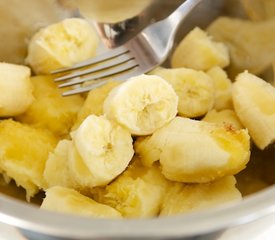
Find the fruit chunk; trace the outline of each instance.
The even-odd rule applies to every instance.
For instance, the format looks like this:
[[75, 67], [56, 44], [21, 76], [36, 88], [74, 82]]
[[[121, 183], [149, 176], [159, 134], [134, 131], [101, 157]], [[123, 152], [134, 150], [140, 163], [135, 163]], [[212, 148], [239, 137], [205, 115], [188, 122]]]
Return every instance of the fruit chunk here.
[[214, 87], [213, 80], [203, 72], [185, 68], [171, 69], [159, 68], [152, 72], [152, 73], [161, 77], [166, 80], [170, 83], [177, 94], [179, 99], [178, 104], [178, 111], [179, 115], [186, 117], [197, 117], [202, 116], [208, 112], [213, 107], [214, 103]]
[[128, 129], [133, 135], [148, 135], [153, 133], [154, 131], [170, 121], [175, 117], [177, 113], [178, 98], [172, 87], [163, 79], [157, 76], [145, 75], [141, 75], [139, 76], [130, 78], [130, 79], [112, 90], [105, 101], [103, 109], [107, 117], [114, 120]]
[[202, 183], [211, 181], [224, 176], [233, 175], [245, 168], [250, 156], [250, 138], [246, 129], [236, 130], [217, 124], [193, 120], [185, 118], [177, 117], [168, 124], [158, 130], [151, 136], [135, 143], [135, 147], [136, 153], [140, 156], [144, 165], [149, 166], [154, 162], [159, 160], [162, 167], [162, 172], [167, 179], [175, 181], [195, 183]]
[[232, 84], [231, 80], [227, 77], [227, 73], [221, 68], [216, 66], [208, 70], [207, 73], [212, 79], [214, 83], [215, 95], [214, 108], [218, 110], [228, 109], [232, 109], [233, 108], [232, 97]]
[[100, 188], [94, 189], [94, 194], [95, 198], [100, 202], [107, 204], [117, 209], [125, 217], [131, 218], [136, 217], [151, 217], [156, 216], [159, 212], [162, 201], [167, 190], [168, 182], [161, 173], [159, 167], [156, 165], [148, 168], [143, 166], [138, 158], [135, 158], [131, 164], [124, 173], [120, 176], [113, 182], [104, 188]]
[[31, 81], [34, 87], [34, 93], [35, 100], [25, 113], [15, 118], [21, 122], [35, 126], [40, 128], [44, 128], [48, 129], [57, 135], [62, 137], [67, 135], [75, 121], [77, 113], [83, 104], [84, 100], [78, 95], [67, 97], [65, 98], [61, 96], [61, 90], [58, 89], [53, 80], [52, 76], [36, 76], [31, 78]]
[[206, 114], [206, 116], [201, 120], [208, 122], [216, 123], [220, 123], [225, 125], [230, 128], [231, 127], [237, 130], [244, 128], [235, 112], [233, 110], [229, 109], [227, 109], [220, 111], [212, 110]]
[[46, 192], [46, 197], [43, 201], [41, 208], [43, 209], [70, 214], [79, 215], [90, 217], [103, 218], [121, 218], [121, 214], [113, 208], [109, 206], [102, 204], [98, 203], [92, 199], [85, 196], [72, 189], [57, 186], [50, 188]]
[[125, 170], [132, 158], [134, 153], [131, 134], [126, 129], [107, 119], [103, 116], [91, 115], [85, 119], [80, 126], [72, 135], [73, 146], [69, 152], [69, 167], [77, 183], [83, 188], [87, 187], [88, 188], [105, 185], [111, 181]]
[[5, 63], [0, 63], [0, 88], [1, 92], [0, 99], [0, 117], [15, 116], [22, 113], [26, 111], [26, 110], [30, 105], [33, 101], [32, 88], [33, 88], [30, 80], [30, 75], [31, 73], [29, 68], [25, 66], [18, 65]]
[[69, 19], [66, 19], [61, 22], [47, 26], [36, 33], [30, 41], [28, 48], [28, 55], [25, 62], [30, 65], [36, 74], [48, 74], [52, 70], [63, 67], [67, 67], [92, 57], [95, 55], [98, 43], [98, 39], [96, 33], [89, 23], [82, 19], [73, 18]]
[[183, 67], [192, 68], [198, 70], [207, 70], [215, 66], [226, 67], [229, 63], [229, 56], [227, 48], [224, 44], [219, 42], [215, 42], [206, 32], [197, 27], [196, 27], [186, 35], [184, 39], [180, 43], [176, 49], [172, 56], [171, 64], [173, 68]]
[[51, 133], [46, 130], [33, 128], [33, 127], [21, 124], [12, 120], [4, 120], [0, 122], [0, 171], [2, 171], [9, 177], [15, 180], [16, 184], [26, 189], [27, 199], [28, 200], [37, 193], [39, 189], [45, 187], [45, 182], [43, 177], [43, 173], [46, 161], [48, 157], [48, 153], [54, 149], [57, 140]]
[[235, 186], [236, 184], [236, 179], [232, 176], [228, 176], [209, 183], [187, 185], [189, 184], [174, 183], [170, 186], [163, 203], [160, 215], [163, 216], [167, 216], [197, 211], [214, 207], [225, 203], [232, 202], [240, 201], [242, 198], [241, 194]]
[[252, 139], [259, 149], [264, 149], [275, 140], [275, 88], [271, 85], [263, 80], [254, 75], [247, 72], [247, 71], [240, 74], [236, 79], [236, 81], [233, 85], [233, 91], [232, 89], [234, 107], [237, 114], [243, 125], [247, 128]]

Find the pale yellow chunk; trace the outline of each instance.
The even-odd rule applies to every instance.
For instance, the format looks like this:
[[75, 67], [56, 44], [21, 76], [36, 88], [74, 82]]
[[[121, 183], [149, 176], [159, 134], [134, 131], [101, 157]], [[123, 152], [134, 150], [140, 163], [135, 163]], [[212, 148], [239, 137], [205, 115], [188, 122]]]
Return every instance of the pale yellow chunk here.
[[28, 55], [25, 62], [30, 65], [36, 74], [48, 74], [52, 70], [63, 67], [68, 67], [74, 64], [95, 56], [96, 51], [98, 44], [98, 38], [95, 31], [89, 23], [83, 19], [73, 18], [66, 19], [61, 22], [50, 25], [37, 32], [31, 39], [28, 48]]
[[21, 122], [29, 124], [37, 127], [44, 128], [48, 129], [54, 133], [58, 136], [66, 136], [69, 132], [76, 119], [77, 114], [83, 104], [84, 100], [78, 95], [67, 97], [61, 96], [62, 91], [58, 88], [51, 76], [36, 76], [31, 78], [31, 81], [34, 87], [34, 93], [35, 100], [25, 113], [15, 118]]
[[21, 124], [12, 120], [4, 120], [0, 122], [0, 171], [2, 171], [9, 177], [15, 180], [16, 184], [26, 189], [28, 201], [40, 189], [45, 186], [45, 182], [43, 176], [45, 165], [49, 152], [53, 150], [57, 141], [57, 140], [51, 133], [46, 130], [33, 128], [33, 127]]
[[225, 109], [220, 111], [212, 110], [206, 114], [206, 116], [201, 120], [208, 122], [216, 123], [220, 123], [225, 125], [230, 128], [231, 127], [238, 130], [244, 128], [235, 112], [233, 110], [229, 109]]
[[208, 70], [207, 73], [212, 79], [214, 83], [215, 94], [215, 98], [214, 107], [216, 110], [231, 109], [233, 108], [232, 97], [232, 83], [230, 79], [228, 77], [226, 72], [221, 68], [216, 66]]
[[168, 182], [161, 173], [159, 166], [155, 165], [149, 168], [142, 166], [139, 159], [135, 158], [132, 163], [125, 172], [114, 181], [110, 184], [104, 189], [95, 189], [94, 194], [96, 199], [115, 208], [122, 213], [123, 216], [129, 218], [134, 218], [138, 217], [140, 218], [157, 216], [159, 212], [162, 201], [165, 195], [167, 190]]
[[163, 216], [167, 216], [180, 214], [198, 211], [215, 207], [226, 203], [237, 202], [241, 200], [242, 198], [241, 194], [235, 186], [237, 182], [233, 176], [229, 176], [217, 180], [213, 182], [201, 184], [192, 184], [192, 185], [177, 183], [171, 184], [163, 203], [160, 215]]
[[225, 44], [218, 42], [214, 41], [206, 32], [197, 27], [196, 27], [186, 35], [184, 39], [180, 43], [176, 49], [172, 56], [171, 64], [173, 68], [183, 67], [192, 68], [198, 70], [207, 70], [215, 66], [226, 67], [229, 63], [229, 57], [228, 50]]
[[214, 87], [213, 80], [203, 72], [185, 68], [169, 69], [162, 68], [158, 68], [151, 73], [157, 75], [168, 81], [171, 85], [177, 94], [179, 99], [178, 104], [178, 114], [185, 117], [190, 117], [190, 118], [203, 116], [205, 114], [213, 107], [215, 98], [214, 91]]
[[245, 72], [237, 76], [236, 81], [233, 85], [233, 101], [235, 110], [237, 114], [243, 125], [247, 128], [252, 139], [259, 149], [264, 149], [275, 140], [275, 88], [271, 85], [255, 75]]
[[250, 156], [250, 139], [247, 130], [235, 130], [219, 124], [210, 123], [202, 121], [191, 120], [186, 118], [177, 117], [168, 124], [154, 133], [152, 136], [139, 141], [135, 145], [136, 152], [141, 158], [144, 165], [149, 166], [154, 162], [159, 160], [162, 167], [162, 171], [166, 178], [175, 181], [197, 183], [209, 182], [221, 177], [235, 174], [245, 168]]
[[113, 208], [109, 206], [102, 204], [98, 203], [92, 199], [85, 196], [72, 189], [57, 186], [50, 188], [46, 191], [46, 197], [43, 201], [41, 207], [42, 209], [69, 214], [98, 218], [121, 218], [121, 214]]

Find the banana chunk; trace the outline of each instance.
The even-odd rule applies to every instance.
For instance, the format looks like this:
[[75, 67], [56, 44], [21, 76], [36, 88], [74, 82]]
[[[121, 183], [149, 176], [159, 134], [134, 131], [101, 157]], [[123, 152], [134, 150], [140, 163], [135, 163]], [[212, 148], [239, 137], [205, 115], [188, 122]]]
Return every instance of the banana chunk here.
[[178, 183], [173, 183], [170, 187], [163, 202], [161, 211], [160, 216], [167, 216], [197, 211], [205, 209], [213, 208], [226, 203], [233, 202], [239, 202], [242, 198], [241, 194], [237, 188], [235, 187], [236, 183], [236, 179], [232, 176], [228, 176], [220, 179], [213, 182], [201, 184], [194, 184], [190, 185]]
[[215, 66], [207, 71], [207, 73], [212, 79], [214, 83], [215, 95], [215, 100], [214, 107], [216, 110], [231, 109], [233, 108], [232, 97], [232, 83], [230, 79], [228, 77], [226, 71], [225, 71], [221, 68], [217, 66]]
[[147, 75], [141, 75], [136, 77], [131, 78], [111, 91], [104, 103], [103, 110], [107, 117], [114, 120], [128, 129], [133, 135], [148, 135], [153, 133], [154, 131], [170, 121], [175, 117], [177, 113], [178, 97], [170, 84], [160, 77]]
[[5, 63], [0, 63], [0, 87], [1, 91], [0, 100], [0, 117], [9, 117], [18, 115], [26, 111], [29, 106], [30, 106], [34, 99], [32, 92], [33, 88], [30, 79], [30, 75], [31, 73], [29, 68], [25, 66]]
[[192, 68], [198, 70], [207, 70], [215, 66], [219, 66], [223, 68], [229, 65], [229, 54], [226, 45], [220, 42], [216, 42], [204, 31], [197, 27], [190, 31], [180, 43], [176, 49], [172, 56], [171, 64], [173, 68], [183, 67]]
[[195, 117], [199, 117], [205, 115], [213, 107], [215, 98], [214, 91], [214, 87], [213, 80], [205, 73], [201, 71], [197, 71], [192, 69], [183, 68], [173, 69], [158, 68], [152, 73], [159, 76], [166, 80], [170, 83], [177, 94], [179, 99], [178, 104], [178, 112], [180, 116], [188, 117], [192, 118]]
[[76, 191], [72, 189], [71, 189], [58, 186], [50, 188], [46, 192], [46, 196], [41, 206], [42, 209], [70, 214], [76, 215], [80, 215], [89, 217], [104, 218], [121, 218], [121, 214], [113, 208], [109, 206], [102, 204], [98, 203], [92, 199], [83, 195]]
[[177, 117], [168, 124], [158, 130], [150, 137], [145, 138], [145, 144], [142, 140], [134, 144], [136, 152], [141, 158], [144, 165], [149, 166], [158, 159], [162, 167], [162, 172], [167, 179], [180, 182], [201, 183], [208, 182], [224, 176], [233, 175], [245, 168], [250, 156], [250, 139], [247, 130], [235, 130], [219, 124], [210, 123], [202, 121], [198, 121], [179, 117]]
[[82, 19], [74, 18], [66, 19], [61, 22], [47, 26], [48, 27], [42, 29], [34, 35], [30, 41], [28, 48], [28, 54], [25, 62], [30, 65], [36, 74], [48, 74], [52, 70], [63, 67], [68, 67], [74, 64], [94, 56], [98, 45], [98, 39], [95, 31], [88, 22]]
[[151, 167], [144, 167], [141, 163], [139, 158], [135, 157], [125, 172], [110, 184], [103, 188], [94, 189], [93, 196], [98, 201], [111, 206], [118, 210], [125, 217], [130, 218], [134, 218], [138, 217], [142, 218], [147, 217], [153, 217], [158, 215], [164, 197], [166, 193], [169, 182], [161, 173], [159, 166], [155, 165]]
[[208, 122], [226, 124], [230, 129], [231, 127], [237, 130], [243, 129], [244, 128], [237, 115], [234, 111], [230, 109], [226, 109], [221, 111], [217, 111], [214, 109], [213, 109], [205, 115], [205, 117], [201, 120]]
[[236, 81], [233, 85], [233, 101], [235, 110], [243, 125], [247, 128], [252, 139], [259, 149], [264, 149], [275, 140], [275, 108], [274, 110], [275, 102], [275, 88], [271, 85], [263, 80], [254, 75], [247, 72], [243, 72], [237, 76]]
[[77, 183], [84, 188], [86, 187], [91, 188], [91, 187], [105, 185], [116, 177], [125, 170], [132, 158], [134, 153], [131, 134], [126, 129], [102, 116], [89, 115], [91, 116], [87, 117], [76, 131], [72, 133], [73, 147], [69, 150], [68, 160], [70, 169]]

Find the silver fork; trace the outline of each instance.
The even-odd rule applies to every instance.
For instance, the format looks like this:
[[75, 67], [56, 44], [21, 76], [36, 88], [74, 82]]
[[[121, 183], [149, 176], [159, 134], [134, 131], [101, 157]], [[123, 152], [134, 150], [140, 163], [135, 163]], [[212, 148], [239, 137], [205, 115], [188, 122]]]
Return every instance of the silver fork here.
[[180, 24], [187, 16], [202, 0], [186, 0], [169, 16], [163, 20], [150, 25], [137, 35], [122, 46], [106, 52], [93, 58], [74, 65], [72, 67], [59, 69], [52, 71], [51, 73], [59, 76], [55, 78], [56, 82], [65, 82], [58, 85], [59, 88], [74, 86], [72, 90], [65, 91], [62, 95], [67, 96], [86, 92], [99, 87], [110, 81], [110, 77], [113, 80], [124, 81], [134, 76], [149, 72], [157, 66], [163, 63], [166, 59], [173, 46], [175, 35]]

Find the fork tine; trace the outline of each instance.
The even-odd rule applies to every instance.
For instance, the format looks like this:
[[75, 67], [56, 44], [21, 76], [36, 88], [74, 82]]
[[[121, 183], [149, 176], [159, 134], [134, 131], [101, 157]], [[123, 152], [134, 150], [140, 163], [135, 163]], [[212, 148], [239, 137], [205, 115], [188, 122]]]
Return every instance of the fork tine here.
[[122, 46], [106, 52], [105, 52], [91, 59], [81, 62], [70, 67], [67, 67], [58, 69], [51, 71], [51, 74], [55, 74], [62, 73], [74, 70], [90, 65], [102, 62], [115, 57], [123, 54], [129, 52], [129, 50], [123, 46]]
[[100, 66], [92, 67], [84, 70], [71, 73], [61, 77], [56, 78], [54, 81], [59, 82], [57, 81], [62, 81], [67, 80], [85, 75], [98, 72], [104, 70], [105, 70], [111, 67], [114, 67], [121, 64], [133, 59], [133, 56], [128, 53], [120, 55], [117, 57], [113, 58], [107, 62], [105, 63], [100, 64]]
[[62, 84], [58, 85], [59, 89], [60, 88], [71, 86], [82, 83], [87, 81], [96, 80], [102, 78], [110, 77], [117, 74], [121, 73], [134, 68], [138, 66], [138, 64], [135, 60], [131, 60], [127, 62], [127, 63], [119, 65], [111, 69], [98, 74], [94, 74], [94, 75], [82, 78], [78, 78], [72, 79], [72, 80]]

